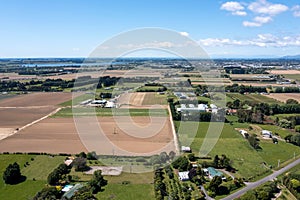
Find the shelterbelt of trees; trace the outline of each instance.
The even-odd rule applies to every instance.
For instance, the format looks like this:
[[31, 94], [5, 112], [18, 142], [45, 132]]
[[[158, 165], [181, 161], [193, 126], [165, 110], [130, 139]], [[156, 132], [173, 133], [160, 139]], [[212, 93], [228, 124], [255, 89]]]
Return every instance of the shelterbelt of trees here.
[[45, 92], [62, 91], [67, 88], [79, 87], [84, 86], [90, 85], [94, 85], [98, 88], [114, 86], [119, 79], [118, 77], [114, 77], [106, 76], [98, 78], [93, 78], [90, 76], [83, 76], [76, 79], [69, 80], [57, 79], [35, 80], [31, 80], [26, 82], [22, 81], [14, 80], [4, 80], [0, 82], [0, 92], [21, 91], [36, 91]]

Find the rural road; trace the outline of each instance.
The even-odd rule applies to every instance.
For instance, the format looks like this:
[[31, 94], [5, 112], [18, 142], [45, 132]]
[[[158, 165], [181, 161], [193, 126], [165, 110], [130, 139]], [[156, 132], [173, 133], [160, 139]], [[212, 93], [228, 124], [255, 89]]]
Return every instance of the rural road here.
[[267, 182], [272, 180], [278, 176], [282, 174], [292, 168], [299, 164], [300, 164], [300, 158], [299, 158], [288, 165], [277, 171], [275, 171], [270, 175], [266, 177], [255, 182], [250, 183], [244, 188], [222, 199], [223, 200], [231, 200], [235, 199], [239, 197], [245, 193], [249, 190], [253, 189]]

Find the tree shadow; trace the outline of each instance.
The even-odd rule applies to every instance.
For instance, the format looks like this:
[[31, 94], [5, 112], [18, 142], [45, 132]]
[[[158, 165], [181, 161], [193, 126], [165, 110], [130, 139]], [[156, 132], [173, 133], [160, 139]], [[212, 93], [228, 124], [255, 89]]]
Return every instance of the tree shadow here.
[[22, 175], [20, 175], [22, 176], [17, 179], [13, 180], [8, 183], [5, 183], [11, 185], [16, 185], [26, 181], [27, 177]]

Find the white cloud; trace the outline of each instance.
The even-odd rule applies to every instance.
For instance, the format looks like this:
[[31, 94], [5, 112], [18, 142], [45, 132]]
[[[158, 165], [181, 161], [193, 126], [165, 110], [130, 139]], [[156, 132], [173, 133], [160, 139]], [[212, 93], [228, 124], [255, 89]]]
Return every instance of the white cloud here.
[[189, 35], [189, 33], [185, 32], [179, 32], [180, 35], [188, 37]]
[[242, 4], [238, 2], [230, 1], [231, 2], [227, 2], [223, 4], [222, 4], [220, 9], [223, 10], [229, 11], [233, 14], [231, 15], [245, 16], [248, 14], [243, 10], [245, 9], [243, 5]]
[[235, 40], [227, 38], [210, 38], [199, 40], [199, 43], [204, 46], [212, 47], [217, 46], [247, 46], [266, 47], [276, 47], [280, 48], [285, 47], [300, 47], [300, 35], [292, 36], [285, 36], [281, 37], [275, 36], [271, 34], [260, 34], [256, 37], [251, 39], [245, 40]]
[[277, 15], [288, 10], [288, 8], [286, 5], [282, 4], [275, 4], [268, 2], [265, 0], [258, 0], [255, 2], [253, 2], [249, 4], [248, 9], [255, 13], [269, 15], [273, 15], [271, 16]]
[[242, 16], [246, 16], [248, 14], [244, 11], [234, 11], [236, 12], [232, 12], [232, 15]]
[[[232, 15], [241, 16], [246, 16], [248, 11], [253, 13], [254, 17], [252, 20], [246, 20], [243, 22], [243, 26], [248, 27], [259, 27], [263, 25], [272, 21], [274, 16], [275, 16], [290, 9], [285, 5], [284, 4], [274, 3], [269, 2], [266, 0], [257, 0], [249, 3], [244, 3], [233, 1], [229, 1], [225, 3], [222, 4], [220, 9], [225, 10], [231, 12]], [[300, 6], [293, 6], [295, 7], [291, 10], [294, 12], [294, 16], [296, 17], [300, 17]]]
[[295, 5], [297, 6], [293, 6], [291, 10], [292, 11], [293, 11], [294, 18], [295, 17], [300, 17], [300, 5]]
[[244, 21], [243, 24], [243, 26], [248, 27], [259, 27], [263, 25], [261, 23], [246, 21]]
[[253, 21], [253, 22], [248, 21], [244, 21], [243, 24], [246, 27], [259, 27], [263, 25], [264, 24], [271, 22], [273, 19], [269, 16], [261, 17], [263, 16], [258, 16], [254, 18]]

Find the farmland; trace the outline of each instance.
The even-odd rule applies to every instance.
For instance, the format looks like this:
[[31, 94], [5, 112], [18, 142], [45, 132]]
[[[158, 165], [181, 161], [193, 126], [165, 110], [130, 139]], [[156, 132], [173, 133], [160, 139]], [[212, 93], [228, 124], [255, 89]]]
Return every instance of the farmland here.
[[[244, 177], [250, 180], [254, 180], [260, 176], [270, 172], [268, 168], [265, 167], [261, 164], [264, 162], [277, 168], [277, 164], [278, 158], [282, 163], [288, 160], [293, 158], [293, 151], [296, 155], [300, 155], [300, 149], [293, 145], [280, 141], [277, 145], [272, 143], [272, 141], [267, 141], [261, 140], [260, 142], [262, 149], [261, 151], [257, 151], [252, 148], [249, 144], [233, 127], [240, 127], [240, 125], [245, 125], [247, 128], [247, 125], [238, 123], [231, 125], [225, 123], [220, 137], [217, 143], [209, 154], [209, 156], [214, 157], [214, 155], [220, 155], [224, 154], [230, 157], [233, 163], [233, 167], [238, 169], [236, 176]], [[184, 132], [178, 136], [181, 143], [181, 145], [185, 145], [184, 141], [191, 141], [192, 139], [191, 147], [194, 153], [197, 155], [207, 133], [209, 123], [205, 122], [201, 122], [197, 133], [194, 139], [189, 130], [182, 131]], [[185, 127], [194, 126], [192, 123], [196, 122], [184, 122], [186, 123], [190, 123], [190, 125], [185, 125]], [[179, 127], [179, 123], [177, 121], [175, 126]], [[290, 155], [286, 155], [291, 151]]]
[[286, 102], [286, 100], [291, 99], [299, 100], [297, 101], [300, 102], [300, 93], [271, 93], [269, 96], [269, 97], [281, 102]]
[[226, 96], [234, 100], [237, 99], [239, 99], [241, 101], [251, 101], [255, 102], [264, 103], [276, 104], [281, 103], [275, 99], [268, 97], [272, 97], [271, 95], [265, 96], [267, 95], [255, 94], [249, 94], [231, 93], [226, 93]]

